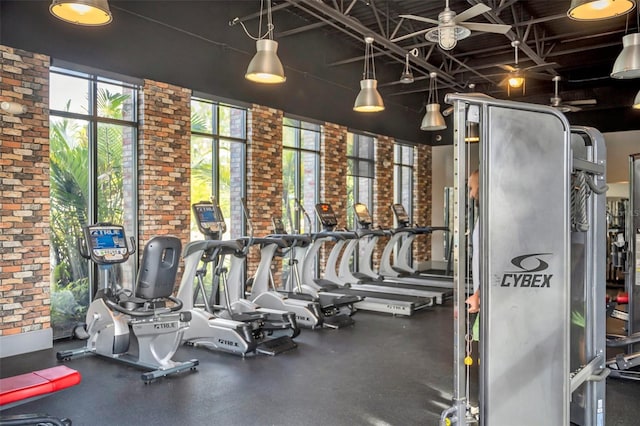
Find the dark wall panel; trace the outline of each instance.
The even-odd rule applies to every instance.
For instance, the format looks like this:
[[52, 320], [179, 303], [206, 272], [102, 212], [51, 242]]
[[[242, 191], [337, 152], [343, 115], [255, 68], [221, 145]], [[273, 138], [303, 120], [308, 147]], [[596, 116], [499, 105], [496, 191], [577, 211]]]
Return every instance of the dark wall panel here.
[[[358, 90], [362, 69], [361, 62], [350, 67], [329, 67], [324, 64], [337, 59], [357, 55], [357, 39], [353, 46], [338, 45], [328, 38], [317, 35], [310, 41], [310, 33], [280, 39], [279, 55], [286, 68], [287, 82], [278, 86], [257, 85], [244, 79], [244, 72], [255, 51], [255, 42], [247, 37], [240, 26], [229, 27], [228, 22], [236, 16], [244, 16], [259, 11], [259, 1], [184, 1], [124, 2], [111, 0], [110, 4], [114, 19], [110, 25], [94, 28], [71, 25], [54, 18], [48, 11], [49, 1], [0, 1], [0, 43], [33, 52], [47, 54], [53, 58], [139, 78], [147, 78], [177, 85], [221, 97], [273, 107], [297, 115], [344, 125], [351, 128], [389, 136], [416, 143], [428, 143], [428, 135], [418, 129], [421, 117], [419, 112], [392, 99], [385, 99], [386, 111], [374, 115], [358, 114], [351, 110]], [[257, 34], [257, 20], [247, 23], [253, 35]], [[295, 61], [299, 68], [286, 65], [294, 63], [294, 57], [301, 57], [305, 60]], [[335, 57], [329, 59], [326, 51], [336, 51]]]

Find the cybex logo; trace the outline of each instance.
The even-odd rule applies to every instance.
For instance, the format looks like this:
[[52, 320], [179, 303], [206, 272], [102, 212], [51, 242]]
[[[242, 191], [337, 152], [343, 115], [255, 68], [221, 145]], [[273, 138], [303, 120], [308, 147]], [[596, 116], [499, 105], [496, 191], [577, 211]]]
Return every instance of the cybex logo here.
[[520, 270], [518, 271], [508, 272], [503, 275], [501, 283], [501, 287], [520, 287], [543, 288], [550, 288], [550, 281], [553, 274], [538, 273], [546, 270], [550, 265], [539, 257], [544, 256], [549, 256], [553, 254], [549, 253], [535, 253], [515, 257], [510, 262]]
[[219, 338], [218, 340], [217, 338], [218, 342], [219, 343], [223, 345], [236, 347], [238, 346], [237, 342], [232, 341]]
[[300, 315], [296, 315], [296, 320], [298, 321], [307, 322], [311, 322], [311, 318], [309, 317], [304, 316]]

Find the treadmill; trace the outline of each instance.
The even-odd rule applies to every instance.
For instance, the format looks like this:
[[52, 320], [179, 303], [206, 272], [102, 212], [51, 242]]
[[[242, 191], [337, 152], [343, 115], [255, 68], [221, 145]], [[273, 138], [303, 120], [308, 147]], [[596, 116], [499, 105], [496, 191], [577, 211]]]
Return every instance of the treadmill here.
[[[312, 235], [313, 241], [305, 254], [302, 266], [302, 282], [321, 291], [327, 291], [360, 296], [363, 300], [353, 305], [358, 309], [408, 316], [412, 315], [417, 311], [433, 306], [435, 301], [435, 297], [401, 295], [388, 292], [371, 291], [360, 288], [357, 284], [345, 284], [331, 280], [336, 278], [336, 272], [337, 261], [344, 246], [348, 241], [358, 237], [355, 233], [347, 231], [336, 231], [337, 223], [337, 218], [330, 204], [320, 203], [315, 206], [316, 213], [322, 223], [323, 231]], [[336, 242], [329, 255], [323, 277], [314, 277], [317, 254], [324, 243], [329, 241]]]
[[[398, 223], [398, 227], [392, 230], [392, 236], [386, 245], [381, 256], [378, 274], [385, 281], [437, 288], [453, 289], [453, 277], [451, 276], [421, 273], [409, 265], [409, 259], [411, 252], [411, 247], [414, 240], [417, 236], [435, 231], [447, 231], [448, 227], [420, 227], [411, 225], [409, 217], [404, 207], [400, 204], [395, 204], [391, 207]], [[392, 256], [394, 249], [399, 245], [397, 256]], [[394, 258], [394, 264], [392, 265], [391, 261], [392, 257]]]
[[[429, 287], [409, 284], [391, 280], [385, 280], [372, 270], [372, 264], [373, 252], [380, 237], [390, 235], [390, 231], [379, 229], [372, 229], [372, 219], [366, 205], [356, 202], [354, 209], [359, 230], [355, 231], [356, 237], [347, 243], [341, 258], [338, 275], [333, 278], [343, 285], [350, 284], [351, 288], [382, 293], [396, 294], [405, 296], [432, 297], [436, 304], [441, 304], [452, 295], [452, 291], [436, 287]], [[351, 271], [350, 262], [355, 250], [364, 243], [359, 259], [357, 271]]]

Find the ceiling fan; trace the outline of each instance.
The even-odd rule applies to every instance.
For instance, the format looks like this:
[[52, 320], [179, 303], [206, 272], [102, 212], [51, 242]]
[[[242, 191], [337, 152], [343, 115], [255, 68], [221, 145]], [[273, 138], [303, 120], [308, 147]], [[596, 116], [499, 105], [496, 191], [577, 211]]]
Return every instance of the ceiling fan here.
[[510, 25], [467, 22], [465, 20], [470, 19], [491, 10], [489, 6], [479, 3], [464, 11], [458, 15], [449, 8], [449, 0], [446, 0], [445, 9], [438, 16], [438, 20], [408, 14], [398, 15], [403, 18], [439, 25], [436, 27], [422, 30], [395, 38], [390, 41], [396, 42], [422, 34], [425, 34], [425, 38], [429, 41], [438, 43], [443, 50], [452, 50], [456, 45], [458, 40], [462, 40], [470, 35], [471, 31], [477, 31], [504, 34], [511, 29]]
[[554, 76], [552, 80], [554, 83], [554, 96], [550, 98], [550, 106], [555, 108], [562, 112], [576, 112], [582, 110], [581, 106], [595, 105], [597, 103], [596, 99], [587, 99], [581, 100], [567, 101], [563, 102], [558, 93], [558, 83], [562, 77], [558, 76]]
[[545, 80], [549, 78], [548, 74], [532, 72], [537, 69], [547, 68], [558, 64], [555, 63], [550, 63], [538, 64], [524, 68], [520, 68], [518, 65], [518, 48], [521, 41], [515, 40], [510, 44], [515, 50], [515, 61], [513, 66], [507, 64], [498, 66], [508, 72], [507, 76], [498, 85], [507, 85], [508, 95], [510, 95], [510, 88], [522, 88], [523, 95], [525, 92], [526, 77], [541, 79]]

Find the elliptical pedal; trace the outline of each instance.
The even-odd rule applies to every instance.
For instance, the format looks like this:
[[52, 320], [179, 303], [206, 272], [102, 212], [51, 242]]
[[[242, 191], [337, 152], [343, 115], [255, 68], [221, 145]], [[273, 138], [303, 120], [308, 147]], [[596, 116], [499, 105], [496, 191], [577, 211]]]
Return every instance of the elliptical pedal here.
[[256, 347], [256, 352], [266, 355], [274, 356], [283, 352], [291, 350], [297, 348], [297, 344], [288, 336], [282, 336], [277, 338], [263, 341]]
[[337, 329], [353, 325], [355, 322], [350, 316], [343, 314], [339, 314], [341, 315], [336, 315], [324, 318], [323, 326], [327, 328]]

